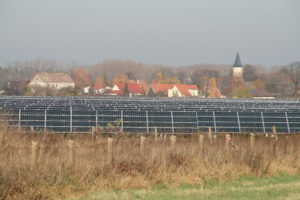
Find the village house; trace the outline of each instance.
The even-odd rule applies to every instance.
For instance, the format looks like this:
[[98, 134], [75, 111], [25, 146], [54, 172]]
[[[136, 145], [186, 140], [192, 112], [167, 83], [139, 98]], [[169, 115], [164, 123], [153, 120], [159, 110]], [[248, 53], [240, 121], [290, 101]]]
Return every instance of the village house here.
[[131, 96], [140, 96], [144, 95], [144, 90], [142, 88], [141, 84], [137, 83], [134, 83], [130, 82], [128, 83], [119, 83], [114, 85], [111, 90], [105, 92], [105, 95], [116, 96], [121, 96], [125, 95], [125, 94], [126, 86], [128, 90], [128, 94], [131, 98]]
[[83, 93], [85, 94], [89, 94], [90, 92], [90, 88], [92, 87], [88, 86], [83, 88]]
[[198, 87], [195, 85], [181, 84], [177, 84], [168, 90], [168, 97], [197, 97], [199, 96]]
[[99, 95], [104, 95], [107, 91], [111, 91], [113, 89], [111, 87], [105, 86], [107, 87], [95, 86], [94, 89], [94, 94]]
[[199, 90], [197, 86], [192, 84], [152, 84], [149, 89], [148, 92], [149, 93], [150, 89], [156, 95], [172, 97], [199, 97]]
[[59, 89], [71, 87], [72, 88], [76, 87], [75, 86], [75, 84], [70, 75], [69, 75], [65, 73], [51, 73], [41, 72], [43, 73], [38, 73], [35, 75], [33, 77], [30, 81], [29, 84], [30, 87], [34, 87], [51, 88], [59, 90]]

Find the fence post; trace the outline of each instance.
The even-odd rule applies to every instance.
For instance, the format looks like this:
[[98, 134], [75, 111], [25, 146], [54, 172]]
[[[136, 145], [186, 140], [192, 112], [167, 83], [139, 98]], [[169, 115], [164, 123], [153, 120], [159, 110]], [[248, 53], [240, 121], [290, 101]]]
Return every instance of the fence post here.
[[210, 127], [208, 127], [208, 138], [211, 145], [213, 143], [212, 132], [212, 128]]
[[44, 117], [44, 132], [48, 131], [47, 130], [47, 111], [45, 108]]
[[261, 112], [261, 118], [262, 122], [263, 132], [266, 133], [265, 124], [263, 112]]
[[167, 139], [167, 135], [165, 134], [163, 137], [165, 142]]
[[239, 131], [240, 134], [241, 132], [241, 128], [240, 121], [239, 112], [237, 112], [237, 119]]
[[22, 130], [21, 129], [21, 109], [19, 109], [18, 120], [18, 131]]
[[194, 112], [196, 113], [196, 118], [197, 128], [198, 133], [199, 131], [199, 125], [198, 116], [198, 112]]
[[34, 126], [30, 126], [30, 131], [33, 132], [34, 132]]
[[124, 127], [124, 122], [123, 119], [124, 121], [123, 111], [122, 109], [121, 114], [121, 130], [123, 133]]
[[267, 133], [265, 133], [265, 137], [268, 138], [269, 136], [269, 134]]
[[253, 151], [254, 149], [255, 139], [255, 135], [256, 134], [252, 133], [250, 135], [250, 150]]
[[217, 133], [213, 134], [213, 139], [215, 144], [217, 141], [217, 134], [215, 134]]
[[155, 141], [158, 141], [158, 138], [157, 127], [155, 127], [154, 130]]
[[213, 115], [214, 125], [214, 133], [218, 132], [217, 131], [217, 129], [216, 120], [215, 111], [213, 111]]
[[272, 126], [272, 134], [276, 134], [277, 133], [276, 126]]
[[286, 112], [285, 111], [285, 116], [287, 125], [288, 133], [290, 133], [290, 129], [288, 117], [288, 113]]
[[143, 136], [141, 136], [140, 139], [140, 155], [143, 156], [144, 155], [145, 143], [146, 138]]
[[173, 111], [171, 111], [171, 115], [172, 125], [172, 133], [173, 135], [175, 131], [174, 124], [174, 120]]
[[110, 166], [112, 166], [113, 154], [113, 138], [110, 138], [109, 136], [108, 140], [107, 153], [107, 164]]
[[170, 135], [171, 147], [171, 152], [174, 156], [176, 153], [176, 136], [172, 135], [171, 137]]
[[227, 150], [229, 146], [229, 144], [231, 140], [231, 135], [230, 134], [226, 134], [225, 139], [225, 150]]
[[199, 146], [200, 154], [203, 154], [204, 152], [204, 135], [200, 134], [199, 135]]
[[74, 166], [74, 141], [72, 140], [68, 140], [68, 167], [73, 168]]
[[32, 142], [31, 151], [32, 149], [31, 156], [31, 170], [34, 170], [36, 167], [37, 161], [37, 157], [38, 143], [33, 141]]
[[95, 114], [96, 114], [95, 118], [96, 116], [95, 122], [95, 126], [97, 130], [98, 128], [98, 111], [97, 109]]
[[146, 111], [146, 130], [148, 135], [149, 133], [149, 117], [148, 119], [149, 115], [148, 117], [148, 111]]
[[72, 105], [70, 108], [70, 132], [71, 134], [73, 129], [72, 125], [73, 127], [73, 123], [72, 116], [73, 118], [72, 113], [73, 115], [72, 110]]
[[96, 127], [93, 126], [92, 129], [91, 134], [93, 143], [95, 143], [96, 138], [95, 133], [96, 135]]

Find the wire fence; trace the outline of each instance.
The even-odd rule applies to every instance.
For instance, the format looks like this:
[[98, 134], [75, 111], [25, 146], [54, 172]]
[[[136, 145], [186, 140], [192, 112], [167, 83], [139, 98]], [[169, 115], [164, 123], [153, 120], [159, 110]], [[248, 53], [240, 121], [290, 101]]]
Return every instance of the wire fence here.
[[25, 109], [12, 110], [0, 113], [0, 122], [5, 123], [10, 127], [15, 127], [19, 130], [28, 129], [33, 129], [37, 131], [62, 132], [91, 132], [93, 127], [104, 132], [109, 132], [122, 131], [128, 133], [151, 133], [155, 130], [160, 133], [180, 134], [185, 133], [207, 132], [210, 126], [214, 133], [233, 132], [245, 132], [264, 133], [271, 132], [273, 126], [276, 126], [277, 132], [284, 133], [289, 133], [300, 132], [300, 112], [260, 112], [246, 111], [242, 112], [214, 111], [145, 111], [120, 110], [116, 111], [112, 110], [88, 110], [84, 111], [78, 110], [72, 110], [72, 106], [69, 110], [47, 109]]

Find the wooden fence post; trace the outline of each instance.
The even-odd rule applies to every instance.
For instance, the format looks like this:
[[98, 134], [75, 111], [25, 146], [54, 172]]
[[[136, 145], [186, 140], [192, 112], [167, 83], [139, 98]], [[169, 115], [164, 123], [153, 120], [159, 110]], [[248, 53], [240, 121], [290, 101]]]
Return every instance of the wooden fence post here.
[[276, 134], [277, 133], [276, 126], [272, 126], [272, 134]]
[[211, 127], [208, 127], [208, 138], [211, 145], [213, 142], [212, 130]]
[[252, 133], [250, 135], [250, 150], [253, 151], [254, 150], [255, 140], [255, 135], [256, 134]]
[[140, 155], [143, 156], [144, 155], [145, 143], [146, 138], [143, 136], [141, 136], [140, 139]]
[[108, 139], [107, 154], [107, 164], [110, 166], [112, 166], [113, 154], [113, 139], [109, 137]]
[[34, 126], [30, 126], [30, 131], [33, 132], [34, 132]]
[[163, 134], [160, 134], [160, 140], [164, 139], [163, 138]]
[[231, 139], [231, 135], [230, 134], [226, 134], [225, 137], [225, 150], [227, 150], [229, 146]]
[[167, 139], [167, 135], [165, 134], [163, 138], [164, 138], [164, 141], [168, 140]]
[[204, 135], [200, 134], [199, 135], [199, 149], [201, 154], [205, 153], [204, 152]]
[[216, 145], [217, 141], [217, 134], [215, 134], [217, 133], [213, 134], [213, 140]]
[[31, 153], [31, 170], [35, 170], [37, 163], [37, 157], [38, 143], [33, 141], [32, 140]]
[[72, 140], [68, 140], [68, 167], [69, 167], [73, 168], [75, 163], [74, 160], [74, 141]]
[[158, 141], [158, 136], [157, 127], [154, 128], [155, 141]]
[[171, 151], [174, 156], [176, 153], [176, 136], [172, 135], [171, 137], [170, 135], [171, 147]]
[[93, 143], [95, 143], [96, 139], [96, 134], [95, 136], [96, 132], [96, 126], [95, 128], [93, 125], [91, 134]]

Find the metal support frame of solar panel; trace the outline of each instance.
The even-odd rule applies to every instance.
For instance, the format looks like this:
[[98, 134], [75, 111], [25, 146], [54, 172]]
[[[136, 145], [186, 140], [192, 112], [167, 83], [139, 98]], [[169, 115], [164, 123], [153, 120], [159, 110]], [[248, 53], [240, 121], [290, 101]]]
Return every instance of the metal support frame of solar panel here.
[[[48, 130], [67, 132], [68, 131], [76, 131], [81, 132], [88, 131], [93, 126], [104, 126], [117, 120], [122, 118], [120, 113], [123, 112], [122, 130], [129, 132], [149, 132], [156, 127], [162, 132], [168, 132], [175, 133], [186, 132], [205, 131], [209, 125], [216, 132], [269, 132], [273, 125], [278, 126], [278, 131], [285, 132], [294, 132], [299, 131], [299, 100], [252, 100], [212, 99], [160, 98], [156, 99], [150, 98], [84, 98], [80, 97], [70, 98], [20, 97], [0, 97], [0, 108], [7, 111], [11, 110], [14, 114], [13, 117], [17, 116], [16, 111], [21, 110], [21, 126], [24, 127], [34, 126], [38, 128], [43, 128], [47, 125]], [[45, 123], [45, 117], [43, 113], [47, 113], [47, 120]], [[71, 113], [70, 109], [72, 109], [72, 118]]]

